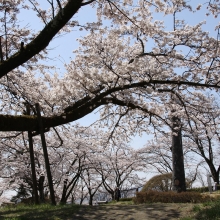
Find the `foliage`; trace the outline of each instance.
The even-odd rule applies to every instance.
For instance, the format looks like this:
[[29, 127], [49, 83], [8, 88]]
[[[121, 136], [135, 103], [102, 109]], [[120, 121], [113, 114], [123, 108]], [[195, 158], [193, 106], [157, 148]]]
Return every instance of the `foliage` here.
[[148, 181], [147, 182], [143, 187], [141, 191], [141, 192], [145, 192], [149, 190], [162, 191], [170, 191], [172, 188], [172, 173], [167, 173], [165, 174], [157, 175], [153, 177]]
[[176, 193], [171, 191], [169, 192], [161, 192], [150, 190], [151, 191], [143, 192], [139, 192], [135, 195], [137, 196], [133, 198], [133, 200], [135, 204], [148, 203], [162, 202], [163, 203], [199, 203], [210, 200], [211, 202], [211, 197], [202, 195], [200, 193], [192, 192], [186, 192]]
[[30, 195], [29, 191], [25, 188], [23, 184], [21, 184], [18, 189], [17, 192], [17, 194], [11, 198], [11, 202], [13, 202], [18, 203], [16, 202], [22, 201], [28, 198]]
[[[185, 139], [185, 152], [197, 153], [206, 161], [214, 178], [219, 172], [215, 165], [218, 155], [213, 148], [214, 143], [219, 141], [219, 123], [220, 115], [218, 103], [219, 95], [219, 25], [214, 22], [210, 28], [211, 32], [204, 30], [205, 22], [190, 23], [185, 18], [185, 13], [200, 17], [200, 10], [207, 15], [218, 17], [220, 4], [217, 0], [207, 2], [203, 0], [200, 5], [182, 0], [122, 1], [104, 0], [90, 1], [76, 0], [48, 1], [43, 7], [38, 1], [19, 0], [21, 1], [3, 1], [0, 10], [0, 30], [1, 34], [0, 51], [0, 128], [1, 132], [0, 153], [0, 177], [5, 179], [1, 185], [1, 190], [16, 189], [21, 184], [31, 187], [31, 176], [27, 131], [37, 134], [39, 126], [34, 105], [39, 102], [43, 115], [43, 122], [48, 131], [46, 136], [55, 191], [66, 201], [71, 194], [79, 197], [80, 189], [91, 182], [92, 195], [102, 182], [110, 193], [115, 185], [134, 184], [139, 181], [133, 172], [140, 169], [140, 158], [136, 152], [132, 152], [121, 143], [128, 142], [133, 135], [153, 132], [157, 138], [159, 132], [165, 134], [160, 143], [176, 133], [171, 130], [173, 117], [181, 118], [181, 125]], [[78, 39], [79, 49], [67, 48], [74, 51], [74, 59], [64, 65], [62, 70], [46, 64], [54, 58], [48, 47], [51, 40], [63, 33], [68, 33], [79, 28], [88, 31], [85, 37]], [[40, 139], [34, 136], [34, 161], [37, 178], [46, 173]], [[62, 125], [75, 121], [96, 110], [100, 113], [100, 119], [94, 124], [96, 128], [92, 129], [80, 128], [76, 125], [66, 126]], [[82, 24], [78, 21], [73, 20], [75, 14], [89, 4], [97, 13], [97, 22]], [[170, 145], [167, 141], [165, 151], [156, 151], [157, 155], [156, 159], [160, 165], [155, 167], [160, 173], [163, 166], [167, 162], [166, 170], [170, 170], [170, 158], [165, 158]], [[28, 11], [42, 21], [41, 27], [35, 29], [35, 24], [28, 24], [36, 19], [28, 19], [21, 23], [18, 17]], [[31, 104], [31, 115], [27, 115], [25, 103]], [[105, 19], [112, 24], [106, 28]], [[161, 14], [165, 15], [161, 20], [156, 19]], [[78, 185], [80, 178], [84, 181], [83, 185]], [[96, 127], [106, 130], [105, 135]], [[170, 21], [166, 25], [165, 16]], [[163, 158], [162, 162], [158, 160], [158, 156]], [[156, 148], [163, 148], [160, 144]], [[49, 184], [45, 181], [44, 187]], [[64, 37], [61, 42], [66, 42]]]
[[192, 188], [187, 190], [187, 191], [192, 192], [197, 192], [201, 193], [205, 192], [209, 192], [209, 188], [207, 187], [198, 187], [196, 188]]
[[[204, 192], [209, 192], [209, 188], [207, 187], [197, 187], [196, 188], [188, 189], [187, 191], [197, 192], [204, 193], [202, 192], [206, 193]], [[213, 191], [213, 193], [217, 193], [218, 194], [220, 189], [220, 185], [217, 185], [217, 190], [219, 191]]]
[[[172, 190], [172, 173], [164, 173], [166, 174], [162, 174], [154, 176], [148, 181], [147, 182], [143, 187], [141, 191], [144, 192], [149, 191], [147, 190], [152, 190], [166, 192]], [[189, 187], [189, 183], [190, 181], [187, 177], [186, 180], [186, 184], [187, 188]]]

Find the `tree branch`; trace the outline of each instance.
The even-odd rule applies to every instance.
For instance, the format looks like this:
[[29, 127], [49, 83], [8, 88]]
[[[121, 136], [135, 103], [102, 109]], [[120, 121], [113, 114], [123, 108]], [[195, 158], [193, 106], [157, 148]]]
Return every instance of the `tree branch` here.
[[53, 38], [66, 24], [72, 17], [80, 8], [83, 0], [69, 0], [65, 7], [61, 10], [58, 13], [45, 27], [38, 35], [36, 38], [24, 47], [24, 51], [20, 51], [20, 50], [9, 58], [1, 63], [0, 66], [0, 78], [4, 76], [11, 71], [26, 62], [34, 56], [39, 53], [48, 46], [48, 45]]

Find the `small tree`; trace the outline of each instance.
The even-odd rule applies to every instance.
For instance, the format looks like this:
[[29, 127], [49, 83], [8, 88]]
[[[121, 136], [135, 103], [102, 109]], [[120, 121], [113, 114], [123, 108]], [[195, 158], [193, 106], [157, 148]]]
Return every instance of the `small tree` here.
[[20, 200], [23, 201], [21, 200], [26, 199], [31, 196], [29, 192], [26, 187], [22, 184], [21, 184], [17, 191], [17, 194], [16, 195], [12, 197], [11, 202], [13, 202], [17, 203], [19, 199]]

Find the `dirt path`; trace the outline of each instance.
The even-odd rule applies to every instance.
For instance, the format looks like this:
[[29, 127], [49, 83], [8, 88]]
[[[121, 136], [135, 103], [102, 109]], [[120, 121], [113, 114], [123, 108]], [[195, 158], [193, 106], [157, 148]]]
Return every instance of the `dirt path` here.
[[109, 205], [105, 206], [105, 205], [89, 207], [90, 206], [84, 206], [80, 208], [78, 212], [74, 214], [73, 219], [76, 220], [154, 220], [166, 220], [179, 219], [184, 216], [189, 215], [189, 211], [191, 210], [191, 204], [146, 204], [142, 205]]

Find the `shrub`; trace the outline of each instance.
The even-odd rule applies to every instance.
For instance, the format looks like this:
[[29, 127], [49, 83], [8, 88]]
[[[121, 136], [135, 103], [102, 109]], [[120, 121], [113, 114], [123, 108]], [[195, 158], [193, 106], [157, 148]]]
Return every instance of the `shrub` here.
[[[195, 188], [187, 189], [187, 191], [194, 192], [204, 193], [205, 192], [209, 192], [209, 188], [207, 187], [199, 187]], [[217, 190], [220, 190], [220, 185], [217, 185]]]
[[192, 192], [197, 192], [201, 193], [205, 192], [209, 192], [209, 188], [207, 187], [199, 187], [197, 188], [192, 188], [187, 190], [187, 191]]
[[151, 178], [143, 187], [141, 191], [144, 192], [148, 191], [149, 190], [166, 191], [170, 191], [172, 187], [172, 173], [165, 173], [167, 174], [163, 174], [157, 175]]
[[[173, 190], [172, 189], [172, 173], [167, 173], [163, 174], [157, 175], [151, 178], [143, 187], [141, 191], [144, 192], [149, 191], [147, 190], [152, 190], [165, 192]], [[186, 179], [186, 188], [189, 188], [191, 184], [191, 182], [187, 177]]]
[[146, 192], [140, 192], [135, 195], [137, 196], [133, 198], [133, 202], [136, 204], [145, 203], [153, 203], [157, 202], [168, 203], [191, 203], [189, 202], [198, 203], [207, 201], [211, 201], [211, 197], [209, 196], [203, 195], [199, 193], [195, 192], [184, 192], [178, 193], [170, 191], [171, 192], [161, 192], [150, 190]]

